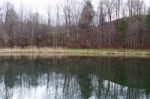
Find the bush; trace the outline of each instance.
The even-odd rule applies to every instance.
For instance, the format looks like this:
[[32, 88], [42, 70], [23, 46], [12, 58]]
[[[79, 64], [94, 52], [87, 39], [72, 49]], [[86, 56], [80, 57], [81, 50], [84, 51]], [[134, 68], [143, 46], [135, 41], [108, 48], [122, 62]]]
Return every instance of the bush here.
[[146, 23], [149, 28], [150, 26], [150, 12], [147, 16], [146, 21], [148, 23]]
[[126, 21], [125, 20], [121, 20], [119, 23], [119, 41], [124, 48], [125, 44], [125, 32], [127, 28], [127, 24], [128, 25]]

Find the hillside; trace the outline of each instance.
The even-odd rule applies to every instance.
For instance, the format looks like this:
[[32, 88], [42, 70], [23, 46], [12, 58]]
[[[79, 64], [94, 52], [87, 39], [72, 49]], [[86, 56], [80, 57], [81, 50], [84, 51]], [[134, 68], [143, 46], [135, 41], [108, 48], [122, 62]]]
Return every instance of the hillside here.
[[[46, 12], [46, 16], [38, 12], [27, 11], [28, 7], [23, 8], [25, 9], [18, 8], [11, 2], [5, 2], [4, 6], [0, 6], [0, 48], [12, 48], [16, 47], [23, 48], [32, 47], [36, 47], [61, 48], [71, 48], [78, 49], [76, 48], [86, 49], [90, 49], [111, 48], [116, 49], [120, 48], [131, 49], [150, 49], [150, 7], [146, 6], [144, 0], [132, 0], [128, 0], [125, 2], [119, 3], [122, 1], [115, 0], [117, 1], [111, 0], [99, 0], [98, 6], [92, 4], [92, 0], [83, 0], [83, 2], [76, 2], [76, 0], [66, 0], [66, 4], [58, 5], [52, 8], [48, 4], [47, 10], [43, 10]], [[119, 18], [124, 17], [121, 19]]]
[[67, 46], [70, 47], [91, 48], [132, 48], [137, 49], [135, 48], [142, 49], [149, 49], [150, 47], [150, 27], [147, 26], [146, 21], [146, 17], [148, 16], [135, 16], [131, 18], [124, 18], [110, 22], [104, 23], [103, 25], [96, 27], [91, 28], [87, 30], [81, 30], [80, 33], [81, 37], [77, 38], [73, 36], [69, 38], [69, 45], [67, 42]]

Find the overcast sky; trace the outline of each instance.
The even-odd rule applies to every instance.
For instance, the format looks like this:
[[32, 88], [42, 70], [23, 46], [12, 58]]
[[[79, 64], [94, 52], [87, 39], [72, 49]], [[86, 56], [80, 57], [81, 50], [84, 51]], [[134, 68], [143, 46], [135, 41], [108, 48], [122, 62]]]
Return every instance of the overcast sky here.
[[[26, 8], [27, 12], [29, 10], [32, 10], [32, 12], [37, 12], [44, 16], [48, 15], [47, 14], [47, 10], [49, 5], [51, 5], [51, 8], [56, 9], [56, 5], [62, 4], [65, 0], [0, 0], [0, 6], [4, 5], [4, 3], [6, 3], [8, 1], [14, 4], [14, 5], [17, 10], [20, 9], [20, 6], [24, 6], [22, 7]], [[99, 0], [92, 0], [93, 5], [95, 5], [96, 6]], [[78, 0], [80, 2], [83, 0]]]
[[[45, 14], [48, 6], [50, 4], [53, 6], [51, 7], [55, 7], [56, 4], [59, 4], [63, 2], [65, 0], [0, 0], [0, 4], [3, 5], [3, 2], [9, 1], [13, 3], [17, 9], [21, 6], [19, 5], [23, 5], [23, 6], [28, 9], [32, 9], [32, 11], [36, 11], [40, 13], [41, 14]], [[95, 5], [96, 6], [99, 0], [92, 0], [93, 5]], [[150, 0], [145, 0], [147, 5], [150, 4]], [[82, 0], [78, 0], [80, 1]]]

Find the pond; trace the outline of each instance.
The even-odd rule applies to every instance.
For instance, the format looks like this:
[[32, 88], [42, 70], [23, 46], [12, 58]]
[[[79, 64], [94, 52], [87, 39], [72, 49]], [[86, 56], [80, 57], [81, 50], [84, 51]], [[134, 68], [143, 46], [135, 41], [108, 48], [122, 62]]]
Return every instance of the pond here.
[[150, 58], [134, 58], [112, 57], [66, 57], [55, 57], [43, 58], [25, 57], [0, 57], [0, 99], [149, 99], [150, 97]]

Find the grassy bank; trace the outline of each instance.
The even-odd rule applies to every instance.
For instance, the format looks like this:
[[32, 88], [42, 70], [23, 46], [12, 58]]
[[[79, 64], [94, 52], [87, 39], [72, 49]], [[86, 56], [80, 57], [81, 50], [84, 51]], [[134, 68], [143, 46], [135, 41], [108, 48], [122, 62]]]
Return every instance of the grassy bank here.
[[19, 48], [11, 48], [13, 49], [7, 48], [1, 48], [0, 51], [0, 56], [8, 56], [12, 55], [17, 56], [18, 54], [18, 56], [22, 55], [27, 56], [31, 55], [32, 57], [33, 55], [46, 56], [60, 55], [65, 56], [63, 55], [72, 56], [117, 56], [134, 57], [150, 57], [150, 50], [144, 50], [128, 49], [65, 49], [59, 48], [55, 49], [51, 48], [23, 48], [25, 49]]

